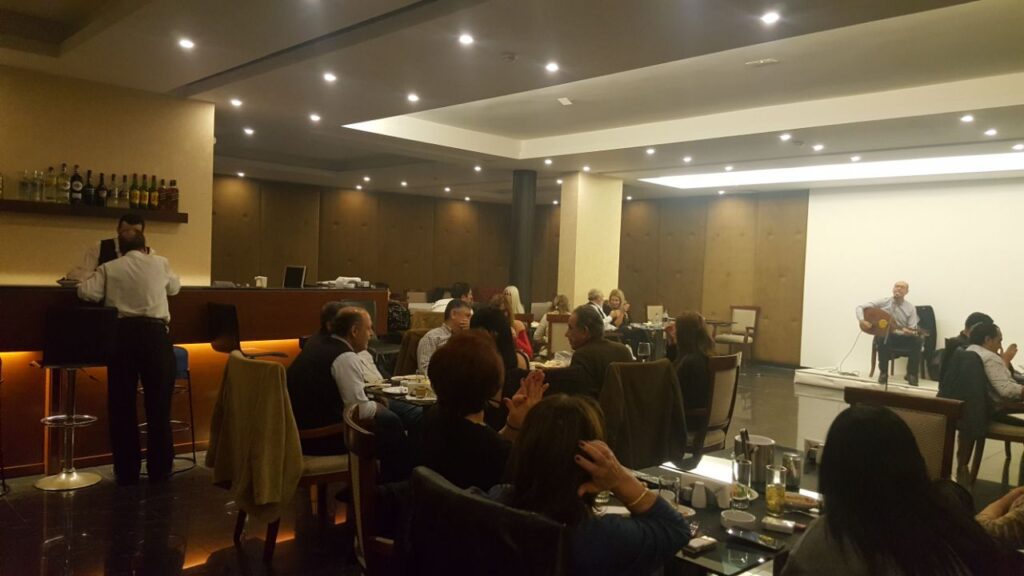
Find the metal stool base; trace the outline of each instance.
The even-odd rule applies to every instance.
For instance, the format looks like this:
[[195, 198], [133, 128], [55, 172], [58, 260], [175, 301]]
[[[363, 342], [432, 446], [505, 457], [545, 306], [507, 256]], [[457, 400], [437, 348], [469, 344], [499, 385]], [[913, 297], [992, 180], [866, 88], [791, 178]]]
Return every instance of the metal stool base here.
[[37, 488], [46, 491], [55, 491], [72, 490], [91, 486], [100, 482], [102, 478], [99, 474], [88, 472], [79, 472], [75, 470], [71, 470], [42, 478], [33, 485]]

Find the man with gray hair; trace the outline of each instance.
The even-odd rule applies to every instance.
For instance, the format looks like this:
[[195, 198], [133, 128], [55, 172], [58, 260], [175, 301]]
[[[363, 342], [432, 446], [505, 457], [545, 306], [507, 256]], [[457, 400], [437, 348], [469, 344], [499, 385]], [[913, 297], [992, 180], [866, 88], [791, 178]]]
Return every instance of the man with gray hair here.
[[600, 289], [593, 288], [588, 291], [588, 302], [587, 306], [595, 310], [602, 322], [604, 331], [615, 330], [615, 326], [613, 325], [611, 316], [605, 313], [603, 306], [605, 298], [603, 293]]
[[873, 326], [864, 317], [864, 308], [878, 308], [890, 314], [892, 319], [892, 325], [885, 336], [875, 336], [874, 345], [878, 352], [879, 383], [883, 384], [887, 383], [890, 357], [895, 353], [908, 356], [906, 382], [913, 386], [918, 386], [918, 371], [921, 357], [922, 341], [918, 327], [919, 321], [916, 307], [905, 299], [909, 291], [909, 284], [902, 280], [895, 283], [892, 290], [892, 296], [868, 302], [856, 308], [856, 316], [862, 329], [869, 330]]
[[613, 362], [628, 362], [633, 361], [632, 353], [627, 346], [604, 338], [604, 322], [593, 309], [592, 305], [588, 304], [577, 307], [570, 316], [566, 335], [573, 350], [573, 354], [570, 367], [580, 370], [585, 392], [595, 398], [599, 397], [608, 365]]

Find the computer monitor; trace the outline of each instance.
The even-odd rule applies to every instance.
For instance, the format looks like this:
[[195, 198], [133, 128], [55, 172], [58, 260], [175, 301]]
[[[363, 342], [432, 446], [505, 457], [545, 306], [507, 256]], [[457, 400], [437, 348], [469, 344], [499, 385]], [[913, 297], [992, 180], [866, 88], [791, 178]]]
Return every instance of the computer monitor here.
[[306, 266], [292, 266], [290, 265], [285, 268], [283, 287], [288, 288], [303, 288], [306, 272]]

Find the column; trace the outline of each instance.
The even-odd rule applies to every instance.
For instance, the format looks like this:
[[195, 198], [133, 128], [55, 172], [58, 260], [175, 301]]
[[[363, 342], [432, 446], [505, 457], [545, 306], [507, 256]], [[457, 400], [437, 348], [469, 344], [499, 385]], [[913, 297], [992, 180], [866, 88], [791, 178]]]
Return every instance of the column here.
[[534, 226], [536, 203], [536, 172], [531, 170], [514, 170], [513, 175], [512, 223], [512, 252], [509, 271], [509, 283], [516, 286], [519, 290], [521, 302], [528, 313], [532, 302], [532, 278]]
[[587, 301], [587, 292], [592, 288], [598, 288], [607, 295], [608, 291], [618, 285], [622, 202], [622, 180], [581, 173], [563, 177], [560, 207], [560, 227], [558, 273], [558, 293], [567, 295], [573, 308]]

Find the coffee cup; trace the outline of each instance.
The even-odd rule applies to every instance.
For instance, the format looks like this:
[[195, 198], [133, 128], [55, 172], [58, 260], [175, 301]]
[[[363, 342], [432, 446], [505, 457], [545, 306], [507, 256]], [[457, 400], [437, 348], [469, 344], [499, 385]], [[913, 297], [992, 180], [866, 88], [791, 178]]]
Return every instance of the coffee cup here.
[[265, 276], [254, 276], [254, 285], [258, 288], [266, 288], [268, 284], [267, 285], [268, 278]]

